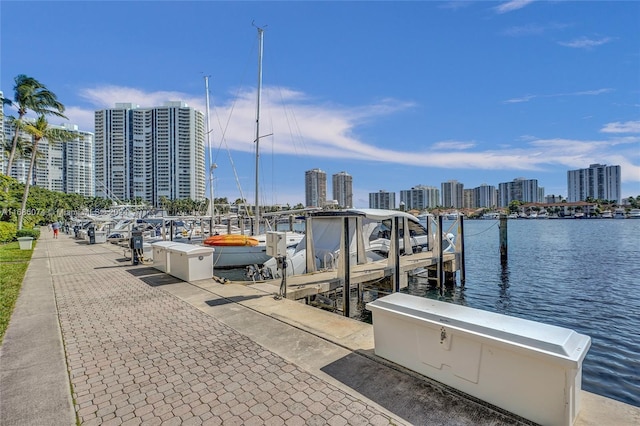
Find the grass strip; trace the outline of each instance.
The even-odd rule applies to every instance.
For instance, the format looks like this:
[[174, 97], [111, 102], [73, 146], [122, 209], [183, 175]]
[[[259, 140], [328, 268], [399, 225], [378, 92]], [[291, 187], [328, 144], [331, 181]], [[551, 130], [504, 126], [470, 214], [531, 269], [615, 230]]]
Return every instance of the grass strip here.
[[1, 344], [17, 300], [22, 284], [33, 250], [19, 250], [19, 243], [15, 242], [0, 246], [0, 344]]

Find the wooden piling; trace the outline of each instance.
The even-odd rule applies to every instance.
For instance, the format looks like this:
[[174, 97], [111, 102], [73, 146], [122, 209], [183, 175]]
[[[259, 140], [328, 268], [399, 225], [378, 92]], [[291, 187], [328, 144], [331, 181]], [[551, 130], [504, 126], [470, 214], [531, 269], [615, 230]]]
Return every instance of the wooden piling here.
[[437, 273], [437, 279], [438, 277], [437, 285], [440, 291], [441, 297], [444, 293], [444, 283], [445, 279], [444, 266], [444, 256], [442, 240], [443, 238], [443, 216], [439, 214], [438, 219], [438, 228], [437, 232], [438, 238], [438, 250]]
[[501, 214], [500, 217], [499, 231], [500, 251], [500, 260], [503, 265], [507, 263], [508, 255], [508, 249], [507, 226], [507, 217], [505, 214]]
[[346, 254], [340, 257], [344, 263], [343, 291], [343, 316], [350, 317], [350, 284], [351, 286], [350, 277], [350, 249], [349, 226], [349, 217], [344, 217], [343, 226], [344, 245], [341, 249], [341, 253]]
[[390, 255], [394, 255], [394, 271], [393, 292], [400, 292], [400, 250], [399, 246], [400, 242], [399, 229], [400, 220], [399, 216], [394, 218], [393, 227], [392, 238], [394, 238], [394, 252]]
[[466, 278], [465, 267], [465, 258], [464, 235], [464, 216], [460, 215], [459, 218], [459, 222], [458, 237], [457, 237], [459, 253], [460, 265], [459, 264], [461, 286], [464, 287]]

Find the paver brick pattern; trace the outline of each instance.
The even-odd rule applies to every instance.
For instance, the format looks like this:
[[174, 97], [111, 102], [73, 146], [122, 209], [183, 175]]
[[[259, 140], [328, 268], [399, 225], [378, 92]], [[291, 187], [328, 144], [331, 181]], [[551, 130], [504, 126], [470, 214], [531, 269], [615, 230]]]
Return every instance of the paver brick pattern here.
[[[158, 289], [146, 284], [104, 256], [75, 257], [73, 251], [51, 258], [55, 291], [76, 411], [80, 422], [85, 425], [186, 425], [190, 424], [225, 425], [393, 425], [392, 420], [377, 409], [294, 365], [196, 308]], [[109, 268], [107, 272], [95, 268]]]

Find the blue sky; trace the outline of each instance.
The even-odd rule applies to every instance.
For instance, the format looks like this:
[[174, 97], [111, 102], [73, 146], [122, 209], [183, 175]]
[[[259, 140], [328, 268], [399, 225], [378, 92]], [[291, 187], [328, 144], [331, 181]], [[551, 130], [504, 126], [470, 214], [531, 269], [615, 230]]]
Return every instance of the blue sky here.
[[622, 196], [640, 196], [640, 2], [545, 1], [467, 2], [290, 2], [145, 1], [129, 2], [93, 1], [1, 1], [0, 90], [11, 96], [14, 76], [22, 73], [35, 77], [48, 86], [67, 107], [68, 122], [93, 132], [93, 112], [126, 101], [149, 107], [180, 99], [205, 112], [204, 75], [210, 75], [211, 141], [215, 163], [215, 197], [254, 199], [255, 96], [257, 76], [257, 32], [252, 23], [265, 27], [261, 121], [261, 138], [260, 203], [304, 203], [304, 171], [318, 167], [327, 173], [330, 199], [331, 175], [345, 170], [353, 176], [355, 207], [367, 207], [369, 192], [405, 190], [420, 184], [440, 187], [441, 183], [455, 178], [467, 188], [510, 181], [519, 177], [537, 180], [547, 194], [567, 195], [566, 172], [596, 163], [622, 166]]

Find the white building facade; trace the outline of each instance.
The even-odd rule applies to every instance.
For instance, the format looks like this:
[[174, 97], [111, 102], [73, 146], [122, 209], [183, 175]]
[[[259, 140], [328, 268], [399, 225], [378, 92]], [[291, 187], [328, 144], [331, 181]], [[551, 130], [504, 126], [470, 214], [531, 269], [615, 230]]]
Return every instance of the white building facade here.
[[344, 171], [332, 175], [332, 185], [333, 199], [337, 201], [338, 205], [342, 208], [353, 208], [353, 180], [351, 175]]
[[497, 191], [495, 186], [483, 184], [478, 187], [474, 188], [473, 192], [473, 196], [474, 208], [494, 208], [498, 205], [497, 200]]
[[388, 192], [384, 190], [380, 190], [379, 192], [373, 193], [369, 193], [369, 208], [378, 209], [387, 209], [391, 210], [395, 209], [396, 203], [396, 196], [395, 192]]
[[408, 190], [400, 190], [400, 202], [406, 210], [423, 210], [429, 208], [434, 208], [439, 205], [440, 193], [438, 189], [434, 187], [422, 185], [418, 185]]
[[204, 114], [189, 107], [185, 102], [167, 102], [164, 106], [149, 108], [140, 108], [136, 105], [125, 103], [118, 103], [115, 108], [95, 111], [95, 126], [96, 196], [110, 198], [115, 201], [141, 199], [159, 208], [161, 198], [165, 197], [170, 200], [183, 199], [202, 200], [205, 196], [205, 135]]
[[464, 185], [456, 180], [450, 180], [441, 184], [442, 196], [442, 206], [446, 208], [464, 208]]
[[[57, 126], [49, 124], [50, 128], [68, 131], [75, 134], [76, 138], [68, 142], [50, 141], [43, 137], [38, 143], [36, 161], [31, 181], [32, 185], [54, 191], [68, 193], [74, 193], [89, 197], [95, 196], [94, 162], [94, 137], [93, 133], [81, 130], [75, 125], [65, 124]], [[22, 183], [26, 183], [30, 162], [30, 155], [24, 157], [16, 156], [10, 171], [7, 174], [8, 154], [2, 152], [2, 172], [9, 175]], [[5, 143], [11, 144], [14, 137], [15, 127], [4, 117], [2, 130]], [[33, 137], [25, 132], [21, 132], [18, 137], [24, 140], [31, 141]], [[33, 122], [33, 119], [25, 118], [24, 122]]]
[[519, 201], [525, 203], [538, 203], [544, 201], [544, 190], [542, 187], [538, 187], [538, 183], [537, 179], [516, 178], [511, 182], [500, 183], [498, 189], [498, 207], [508, 207], [512, 201]]
[[327, 180], [326, 173], [320, 169], [316, 168], [305, 172], [305, 207], [324, 207], [327, 201], [327, 193], [326, 184]]
[[584, 201], [589, 197], [602, 200], [613, 200], [619, 204], [621, 200], [621, 168], [619, 165], [609, 166], [598, 164], [591, 164], [588, 168], [584, 169], [572, 170], [567, 172], [567, 182], [568, 192], [567, 201], [570, 202]]

